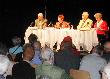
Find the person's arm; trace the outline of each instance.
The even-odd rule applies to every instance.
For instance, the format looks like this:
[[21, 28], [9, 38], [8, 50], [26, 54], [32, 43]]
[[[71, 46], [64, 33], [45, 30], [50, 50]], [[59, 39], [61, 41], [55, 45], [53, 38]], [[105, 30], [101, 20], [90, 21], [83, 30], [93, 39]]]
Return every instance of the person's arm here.
[[58, 22], [56, 22], [55, 27], [55, 28], [59, 29], [60, 27]]
[[93, 25], [93, 27], [96, 31], [97, 27], [97, 25], [96, 21]]
[[47, 19], [44, 20], [43, 28], [47, 27]]
[[102, 31], [108, 31], [108, 26], [106, 22], [102, 23], [100, 27], [98, 29]]
[[70, 23], [67, 22], [67, 28], [70, 28]]
[[105, 60], [103, 60], [103, 65], [102, 63], [100, 72], [103, 72], [104, 67], [107, 65], [107, 61]]
[[37, 27], [37, 20], [35, 20], [35, 27]]
[[100, 71], [99, 72], [102, 78], [103, 76], [104, 78], [102, 79], [106, 79], [105, 78], [104, 75], [105, 76], [103, 72], [104, 72], [104, 68], [107, 64], [106, 60], [103, 59], [102, 62], [104, 63], [100, 64], [99, 65]]
[[80, 20], [79, 25], [78, 24], [77, 28], [79, 31], [81, 27], [83, 23], [82, 24], [82, 20]]
[[39, 66], [36, 64], [32, 64], [30, 65], [34, 68], [37, 68]]

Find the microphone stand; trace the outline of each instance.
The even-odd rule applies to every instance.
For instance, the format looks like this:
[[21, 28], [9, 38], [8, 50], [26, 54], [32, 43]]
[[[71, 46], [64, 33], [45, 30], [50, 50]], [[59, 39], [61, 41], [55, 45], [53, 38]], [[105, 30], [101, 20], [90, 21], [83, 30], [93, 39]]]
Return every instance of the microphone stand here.
[[46, 18], [47, 13], [46, 8], [47, 10], [46, 4], [47, 0], [44, 1], [45, 7], [45, 20]]

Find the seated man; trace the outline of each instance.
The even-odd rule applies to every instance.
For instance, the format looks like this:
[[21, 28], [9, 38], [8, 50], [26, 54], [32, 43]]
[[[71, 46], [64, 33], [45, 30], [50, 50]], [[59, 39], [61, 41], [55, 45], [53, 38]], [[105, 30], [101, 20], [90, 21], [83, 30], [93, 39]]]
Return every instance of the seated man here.
[[88, 71], [90, 74], [91, 79], [101, 79], [101, 77], [100, 73], [103, 69], [106, 64], [107, 64], [106, 60], [104, 60], [101, 56], [103, 52], [103, 47], [99, 46], [97, 46], [93, 48], [92, 52], [93, 53], [83, 57], [80, 64], [80, 70]]
[[34, 34], [32, 32], [28, 38], [29, 42], [29, 43], [33, 44], [34, 42], [38, 41], [38, 37]]
[[80, 58], [79, 53], [77, 50], [72, 47], [72, 38], [70, 36], [66, 36], [68, 37], [65, 37], [61, 43], [61, 45], [60, 49], [56, 55], [55, 53], [55, 58], [54, 62], [55, 60], [55, 65], [63, 69], [69, 74], [71, 73], [69, 73], [70, 69], [79, 69], [80, 62]]
[[80, 20], [79, 25], [77, 27], [78, 30], [90, 30], [93, 22], [90, 18], [89, 20], [89, 16], [88, 12], [83, 12], [82, 16], [82, 20]]
[[15, 64], [12, 69], [12, 78], [15, 79], [36, 79], [35, 76], [35, 69], [31, 66], [30, 62], [32, 59], [34, 55], [34, 49], [31, 44], [28, 44], [28, 43], [24, 45], [23, 50], [23, 61], [20, 62]]
[[35, 27], [38, 27], [38, 29], [42, 29], [46, 27], [47, 25], [47, 19], [44, 19], [43, 15], [44, 14], [40, 13], [39, 12], [38, 17], [35, 21]]
[[43, 64], [37, 67], [36, 68], [36, 78], [39, 79], [45, 79], [43, 78], [50, 79], [70, 79], [63, 69], [60, 68], [55, 66], [52, 64], [53, 60], [51, 57], [51, 53], [54, 53], [52, 52], [51, 51], [46, 49], [46, 51], [45, 49], [43, 53], [42, 51], [42, 54]]
[[59, 29], [62, 28], [70, 28], [70, 26], [68, 22], [64, 21], [64, 17], [61, 13], [61, 15], [58, 15], [58, 22], [56, 22], [55, 28]]
[[21, 44], [21, 38], [17, 36], [14, 36], [12, 39], [13, 44], [14, 46], [13, 47], [9, 49], [9, 53], [11, 54], [14, 61], [17, 62], [18, 62], [16, 59], [18, 55], [19, 55], [23, 52]]
[[46, 58], [51, 58], [49, 59], [53, 62], [51, 63], [54, 64], [54, 53], [52, 49], [50, 48], [50, 44], [47, 42], [45, 42], [45, 46], [42, 48], [42, 52], [46, 51], [46, 50], [50, 52], [46, 52], [42, 54], [42, 58], [44, 56], [50, 56]]

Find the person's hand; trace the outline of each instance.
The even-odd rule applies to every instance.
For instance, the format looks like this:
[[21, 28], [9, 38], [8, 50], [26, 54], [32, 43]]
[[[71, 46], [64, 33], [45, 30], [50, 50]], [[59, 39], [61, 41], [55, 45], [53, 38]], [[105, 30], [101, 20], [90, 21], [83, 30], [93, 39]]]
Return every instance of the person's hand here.
[[96, 28], [99, 30], [101, 30], [101, 28], [99, 27]]
[[99, 27], [98, 29], [97, 27], [98, 30], [106, 32], [105, 31], [105, 30]]
[[32, 67], [35, 68], [39, 66], [35, 64], [31, 64]]
[[96, 30], [96, 28], [91, 28], [94, 30]]

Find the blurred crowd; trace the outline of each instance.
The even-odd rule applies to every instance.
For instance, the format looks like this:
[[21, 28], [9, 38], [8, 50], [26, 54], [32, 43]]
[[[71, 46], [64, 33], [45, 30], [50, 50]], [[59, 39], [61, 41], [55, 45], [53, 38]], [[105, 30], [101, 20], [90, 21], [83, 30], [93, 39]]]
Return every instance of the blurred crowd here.
[[[38, 37], [34, 34], [31, 34], [28, 38], [29, 41], [30, 42], [23, 45], [21, 43], [22, 41], [20, 37], [16, 36], [12, 38], [13, 47], [9, 48], [8, 48], [2, 43], [0, 43], [0, 79], [78, 79], [71, 73], [74, 72], [76, 70], [80, 71], [80, 70], [88, 72], [89, 74], [90, 79], [110, 79], [110, 62], [109, 64], [110, 58], [110, 40], [103, 44], [105, 45], [100, 45], [100, 44], [92, 48], [91, 53], [89, 53], [87, 54], [82, 56], [81, 52], [77, 50], [74, 44], [72, 44], [72, 38], [69, 36], [65, 37], [61, 43], [60, 48], [59, 50], [56, 50], [54, 46], [54, 50], [50, 48], [50, 44], [47, 42], [45, 42], [45, 46], [43, 48], [41, 45], [40, 41], [38, 41]], [[82, 76], [80, 76], [80, 79], [82, 79]]]

